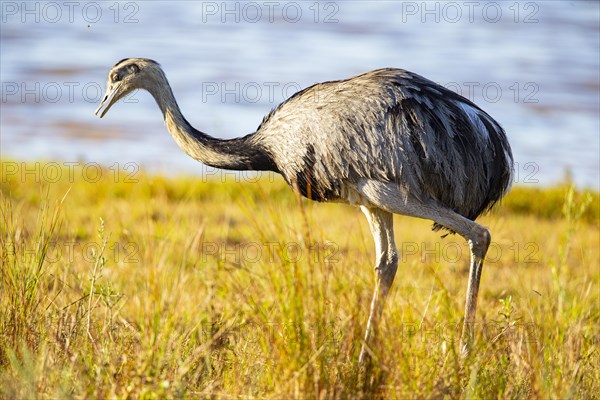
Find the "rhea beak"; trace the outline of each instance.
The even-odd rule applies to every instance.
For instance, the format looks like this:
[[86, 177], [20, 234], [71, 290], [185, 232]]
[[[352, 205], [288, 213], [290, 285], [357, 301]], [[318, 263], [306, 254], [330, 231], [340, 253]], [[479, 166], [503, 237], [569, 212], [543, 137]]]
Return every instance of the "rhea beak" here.
[[117, 82], [107, 89], [106, 93], [102, 101], [99, 106], [95, 112], [97, 116], [104, 106], [104, 109], [99, 116], [101, 119], [111, 107], [118, 99], [117, 93], [118, 93], [121, 82]]

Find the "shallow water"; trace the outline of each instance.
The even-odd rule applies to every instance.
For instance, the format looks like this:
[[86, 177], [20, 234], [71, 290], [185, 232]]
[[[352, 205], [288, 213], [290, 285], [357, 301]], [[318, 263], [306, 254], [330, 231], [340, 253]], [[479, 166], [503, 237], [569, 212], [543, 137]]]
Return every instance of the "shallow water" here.
[[2, 157], [29, 160], [45, 159], [122, 165], [132, 162], [150, 170], [171, 173], [202, 173], [208, 170], [182, 153], [166, 132], [156, 105], [147, 93], [135, 93], [127, 103], [116, 105], [102, 121], [93, 115], [105, 88], [107, 70], [124, 57], [149, 57], [162, 63], [184, 113], [193, 125], [218, 137], [230, 138], [254, 131], [266, 112], [300, 88], [319, 81], [343, 78], [379, 67], [398, 67], [412, 70], [454, 90], [476, 102], [505, 127], [516, 159], [516, 183], [549, 185], [564, 178], [567, 169], [578, 185], [599, 189], [600, 152], [599, 133], [599, 52], [600, 44], [599, 7], [597, 2], [395, 2], [391, 1], [299, 2], [34, 2], [30, 3], [3, 1], [2, 8], [0, 74], [2, 89], [0, 124]]

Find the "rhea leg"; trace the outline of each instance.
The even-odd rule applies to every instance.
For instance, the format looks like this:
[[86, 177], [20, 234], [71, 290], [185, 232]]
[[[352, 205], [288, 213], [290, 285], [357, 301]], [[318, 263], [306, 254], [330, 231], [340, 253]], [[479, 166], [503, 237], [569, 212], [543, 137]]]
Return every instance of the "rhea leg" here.
[[468, 241], [471, 251], [471, 257], [469, 277], [465, 307], [465, 315], [461, 339], [461, 348], [463, 353], [467, 353], [473, 339], [475, 324], [475, 318], [479, 286], [484, 259], [491, 241], [491, 237], [487, 229], [449, 209], [441, 206], [432, 200], [428, 201], [419, 200], [402, 192], [399, 185], [369, 180], [362, 180], [357, 187], [358, 191], [376, 206], [388, 212], [432, 220], [456, 232]]
[[461, 338], [461, 349], [464, 355], [466, 355], [473, 340], [475, 325], [475, 319], [479, 286], [484, 259], [491, 241], [491, 237], [487, 229], [477, 224], [473, 223], [473, 229], [470, 233], [471, 238], [467, 239], [471, 250], [471, 260], [465, 307], [465, 316]]
[[369, 208], [361, 205], [361, 209], [366, 216], [375, 241], [376, 255], [376, 262], [375, 266], [376, 276], [376, 284], [373, 296], [364, 340], [359, 357], [359, 363], [364, 362], [369, 341], [376, 334], [377, 328], [382, 312], [386, 297], [393, 282], [397, 269], [398, 257], [396, 247], [394, 242], [393, 225], [393, 216], [391, 213], [378, 208]]

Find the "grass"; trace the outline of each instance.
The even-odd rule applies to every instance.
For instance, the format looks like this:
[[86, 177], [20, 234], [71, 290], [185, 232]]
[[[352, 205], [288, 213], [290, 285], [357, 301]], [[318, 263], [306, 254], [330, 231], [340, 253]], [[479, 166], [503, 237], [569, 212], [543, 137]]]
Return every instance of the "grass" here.
[[401, 265], [385, 309], [379, 340], [372, 348], [377, 362], [368, 379], [360, 379], [357, 361], [373, 285], [374, 246], [366, 221], [357, 209], [342, 205], [318, 204], [298, 199], [281, 180], [269, 176], [254, 182], [237, 182], [234, 175], [216, 175], [227, 179], [169, 178], [106, 169], [93, 176], [80, 166], [70, 170], [61, 166], [53, 176], [47, 164], [5, 162], [1, 164], [0, 247], [0, 398], [439, 398], [598, 398], [600, 392], [599, 195], [573, 190], [569, 184], [547, 189], [516, 187], [497, 210], [479, 221], [490, 228], [493, 240], [482, 277], [474, 351], [463, 361], [457, 353], [467, 280], [468, 248], [459, 236], [442, 237], [430, 231], [430, 222], [396, 216], [396, 240], [401, 253]]

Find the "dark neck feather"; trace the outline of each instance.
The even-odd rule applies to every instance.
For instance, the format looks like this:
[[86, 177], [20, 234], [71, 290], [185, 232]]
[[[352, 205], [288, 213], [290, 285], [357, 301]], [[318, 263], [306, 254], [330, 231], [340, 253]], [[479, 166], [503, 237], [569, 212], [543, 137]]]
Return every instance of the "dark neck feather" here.
[[193, 158], [207, 165], [217, 168], [235, 170], [278, 171], [272, 159], [258, 141], [254, 133], [240, 138], [225, 140], [214, 138], [192, 127], [182, 114], [164, 74], [159, 81], [148, 89], [155, 99], [162, 111], [167, 128], [181, 149]]

